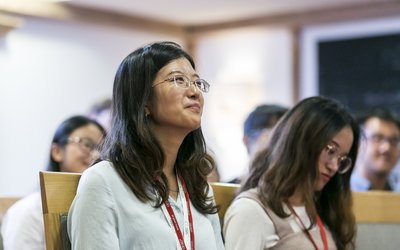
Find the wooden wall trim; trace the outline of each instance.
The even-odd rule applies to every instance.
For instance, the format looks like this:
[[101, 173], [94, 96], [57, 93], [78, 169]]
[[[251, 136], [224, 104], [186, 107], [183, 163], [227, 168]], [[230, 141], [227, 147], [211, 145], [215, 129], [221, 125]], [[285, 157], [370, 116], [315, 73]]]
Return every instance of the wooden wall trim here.
[[57, 3], [33, 1], [15, 0], [0, 2], [0, 13], [10, 14], [25, 17], [25, 16], [47, 18], [59, 20], [89, 22], [104, 25], [108, 25], [139, 30], [151, 31], [159, 33], [165, 33], [173, 35], [193, 35], [206, 32], [250, 26], [267, 25], [278, 25], [300, 27], [307, 25], [356, 20], [400, 15], [400, 1], [396, 0], [391, 0], [379, 1], [371, 3], [362, 3], [338, 7], [322, 8], [310, 10], [286, 12], [282, 14], [269, 15], [245, 19], [222, 22], [205, 25], [191, 25], [185, 26], [169, 22], [161, 21], [148, 18], [141, 16], [136, 16], [105, 10], [89, 8]]
[[32, 1], [35, 3], [26, 2], [18, 4], [19, 0], [15, 0], [15, 4], [5, 3], [0, 3], [0, 12], [21, 17], [27, 17], [44, 18], [63, 21], [80, 22], [92, 23], [99, 25], [130, 29], [142, 31], [149, 31], [161, 34], [184, 36], [184, 27], [176, 24], [147, 18], [139, 16], [134, 16], [117, 12], [83, 7], [79, 7], [66, 4]]
[[311, 10], [287, 12], [281, 14], [267, 15], [251, 18], [204, 25], [188, 25], [186, 26], [164, 21], [156, 20], [137, 15], [135, 16], [107, 10], [96, 9], [87, 7], [81, 7], [65, 4], [46, 2], [14, 0], [16, 1], [5, 1], [0, 4], [0, 13], [10, 14], [25, 17], [32, 17], [47, 18], [59, 20], [88, 22], [98, 24], [116, 26], [130, 29], [150, 31], [175, 35], [189, 35], [189, 36], [206, 32], [223, 30], [250, 26], [269, 25], [276, 25], [293, 27], [301, 27], [307, 25], [356, 20], [400, 15], [400, 1], [396, 0], [391, 0], [379, 1], [372, 3], [362, 3], [337, 7], [322, 8]]
[[384, 1], [366, 4], [367, 3], [350, 5], [338, 7], [324, 8], [312, 10], [302, 11], [286, 12], [282, 14], [269, 15], [234, 21], [216, 23], [207, 25], [186, 26], [185, 31], [192, 35], [222, 30], [252, 26], [276, 26], [303, 27], [307, 25], [323, 24], [335, 22], [352, 21], [370, 18], [376, 18], [394, 16], [400, 16], [400, 1], [394, 0], [387, 0], [389, 1]]
[[11, 30], [12, 30], [19, 27], [23, 24], [23, 19], [21, 18], [16, 17], [2, 14], [0, 12], [0, 36], [3, 36]]
[[0, 13], [10, 14], [25, 17], [31, 17], [48, 18], [57, 20], [86, 22], [138, 30], [149, 31], [164, 34], [183, 36], [195, 36], [204, 33], [235, 28], [240, 28], [250, 26], [268, 26], [275, 25], [293, 27], [303, 27], [307, 25], [330, 23], [382, 17], [396, 16], [400, 16], [400, 1], [396, 0], [387, 0], [370, 3], [362, 3], [337, 7], [327, 7], [311, 10], [286, 12], [281, 14], [267, 15], [245, 19], [222, 22], [204, 25], [190, 25], [186, 26], [168, 22], [156, 20], [137, 15], [135, 16], [111, 11], [65, 4], [46, 2], [17, 0], [0, 2]]
[[292, 98], [293, 104], [296, 104], [299, 100], [300, 102], [300, 38], [301, 30], [298, 28], [293, 28], [291, 29], [292, 39], [292, 91]]

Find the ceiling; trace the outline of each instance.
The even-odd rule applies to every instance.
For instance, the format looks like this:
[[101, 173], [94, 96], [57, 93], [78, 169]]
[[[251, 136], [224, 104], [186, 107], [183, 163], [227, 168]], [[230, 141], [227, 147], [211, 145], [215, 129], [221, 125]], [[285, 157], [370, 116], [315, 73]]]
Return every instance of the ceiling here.
[[367, 4], [389, 2], [385, 0], [203, 0], [199, 1], [191, 0], [142, 0], [138, 1], [118, 0], [71, 0], [64, 3], [68, 5], [90, 8], [121, 13], [153, 20], [171, 23], [182, 26], [191, 26], [240, 21], [241, 20], [280, 14], [295, 13], [350, 6], [353, 7], [357, 5], [363, 6]]
[[198, 33], [235, 27], [241, 27], [260, 24], [277, 24], [292, 25], [292, 27], [299, 27], [310, 24], [386, 16], [400, 16], [400, 0], [394, 0], [200, 0], [89, 0], [0, 0], [0, 36], [9, 30], [20, 26], [23, 22], [25, 17], [35, 17], [61, 20], [82, 21], [95, 23], [101, 25], [115, 25], [121, 27], [140, 29], [152, 29], [157, 32]]

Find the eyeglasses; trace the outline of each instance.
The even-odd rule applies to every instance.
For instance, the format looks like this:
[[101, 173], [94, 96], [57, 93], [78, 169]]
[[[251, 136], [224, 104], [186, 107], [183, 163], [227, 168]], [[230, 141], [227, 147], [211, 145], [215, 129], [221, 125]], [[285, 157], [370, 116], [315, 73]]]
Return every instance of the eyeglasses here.
[[351, 168], [352, 164], [352, 159], [346, 156], [340, 156], [338, 150], [336, 146], [330, 144], [326, 145], [325, 150], [328, 161], [332, 162], [335, 159], [338, 166], [338, 171], [336, 171], [340, 174], [344, 174], [345, 173]]
[[265, 137], [266, 137], [271, 134], [272, 128], [264, 128], [262, 129], [254, 129], [250, 130], [247, 134], [247, 138], [248, 137], [252, 140], [258, 140], [258, 138]]
[[154, 87], [165, 82], [169, 82], [173, 83], [177, 86], [181, 88], [185, 89], [189, 88], [192, 83], [199, 89], [203, 92], [206, 93], [209, 91], [210, 85], [208, 82], [203, 79], [197, 79], [193, 81], [192, 81], [187, 77], [183, 75], [174, 75], [158, 83], [152, 85], [152, 87]]
[[400, 137], [395, 136], [389, 137], [387, 137], [381, 134], [374, 134], [368, 137], [367, 138], [374, 143], [377, 144], [381, 145], [382, 143], [387, 142], [391, 145], [389, 146], [400, 148]]
[[71, 143], [76, 143], [83, 152], [88, 153], [98, 153], [98, 145], [95, 143], [90, 139], [86, 138], [75, 137], [73, 138], [68, 138], [68, 142]]

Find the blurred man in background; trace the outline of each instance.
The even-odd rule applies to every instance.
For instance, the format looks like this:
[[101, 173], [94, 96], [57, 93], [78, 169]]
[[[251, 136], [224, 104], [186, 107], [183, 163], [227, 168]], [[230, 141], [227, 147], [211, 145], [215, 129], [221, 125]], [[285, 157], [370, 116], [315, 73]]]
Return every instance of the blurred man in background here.
[[359, 116], [358, 121], [365, 135], [365, 137], [360, 144], [361, 145], [356, 164], [356, 168], [351, 177], [351, 187], [353, 191], [382, 190], [391, 191], [395, 191], [396, 187], [397, 178], [396, 174], [392, 172], [398, 161], [400, 154], [400, 122], [397, 116], [386, 109], [373, 109]]
[[[269, 104], [264, 104], [258, 106], [249, 114], [244, 123], [244, 131], [243, 142], [247, 149], [250, 159], [261, 149], [266, 146], [267, 141], [270, 133], [272, 129], [279, 120], [288, 109], [284, 107], [279, 105]], [[242, 176], [229, 181], [231, 183], [240, 183]]]

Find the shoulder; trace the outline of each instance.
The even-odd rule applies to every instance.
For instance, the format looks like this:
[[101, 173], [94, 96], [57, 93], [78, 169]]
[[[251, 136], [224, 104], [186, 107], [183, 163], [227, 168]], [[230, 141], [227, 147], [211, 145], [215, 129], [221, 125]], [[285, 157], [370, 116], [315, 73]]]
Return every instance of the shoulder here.
[[90, 199], [94, 203], [100, 200], [103, 201], [107, 201], [111, 204], [114, 204], [118, 201], [120, 201], [122, 205], [126, 199], [135, 197], [130, 188], [120, 176], [111, 162], [107, 161], [101, 161], [88, 169], [83, 173], [81, 178], [79, 182], [77, 193], [75, 200], [81, 199], [86, 201]]
[[82, 176], [89, 176], [93, 175], [98, 176], [108, 176], [112, 175], [117, 174], [112, 163], [108, 161], [101, 161], [97, 163], [83, 172]]
[[22, 217], [20, 216], [29, 217], [33, 217], [36, 215], [40, 217], [42, 214], [41, 200], [41, 196], [39, 192], [35, 192], [25, 197], [18, 201], [12, 206], [8, 209], [7, 214], [7, 216], [15, 216]]
[[244, 214], [245, 213], [251, 214], [255, 216], [260, 216], [265, 214], [265, 212], [263, 208], [259, 202], [255, 199], [254, 199], [250, 197], [254, 197], [258, 194], [257, 193], [255, 189], [251, 189], [240, 194], [232, 203], [229, 208], [227, 212], [227, 215], [231, 215], [231, 216]]
[[273, 224], [270, 218], [267, 214], [264, 209], [258, 201], [254, 199], [248, 197], [247, 195], [254, 196], [256, 193], [255, 189], [250, 189], [252, 190], [245, 191], [234, 200], [226, 212], [224, 220], [224, 224], [228, 225], [232, 219], [233, 220], [249, 223], [261, 224], [264, 226], [269, 225], [273, 225]]
[[78, 193], [79, 189], [83, 186], [103, 186], [109, 182], [113, 179], [118, 178], [118, 175], [113, 166], [111, 162], [105, 161], [101, 161], [84, 171], [81, 178], [79, 182]]
[[39, 192], [36, 192], [21, 199], [8, 209], [2, 223], [2, 230], [3, 234], [7, 235], [9, 233], [23, 230], [24, 231], [40, 231], [43, 224], [42, 208], [41, 203], [41, 197]]
[[255, 189], [244, 192], [236, 198], [228, 209], [225, 215], [223, 226], [223, 233], [225, 237], [226, 249], [245, 249], [245, 247], [249, 247], [253, 249], [265, 249], [266, 246], [271, 246], [275, 244], [279, 237], [277, 236], [274, 224], [259, 202], [251, 197], [256, 193]]
[[360, 174], [358, 169], [355, 169], [352, 174], [351, 176], [350, 183], [352, 191], [367, 191], [370, 187], [370, 182]]

